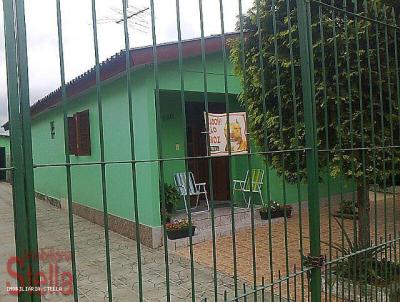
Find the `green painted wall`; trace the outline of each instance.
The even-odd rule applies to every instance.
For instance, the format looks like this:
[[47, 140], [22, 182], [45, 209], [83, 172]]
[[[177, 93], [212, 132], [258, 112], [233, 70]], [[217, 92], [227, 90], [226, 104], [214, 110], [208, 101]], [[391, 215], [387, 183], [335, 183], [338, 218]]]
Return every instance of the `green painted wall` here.
[[[5, 147], [6, 159], [6, 167], [10, 167], [11, 165], [10, 160], [11, 162], [10, 153], [10, 140], [9, 136], [3, 135], [0, 134], [0, 147]], [[11, 174], [10, 171], [6, 171], [6, 180], [9, 181], [10, 181]]]
[[6, 154], [10, 154], [10, 141], [9, 137], [4, 135], [0, 135], [0, 147], [5, 147], [6, 149]]
[[[111, 82], [102, 84], [103, 121], [106, 161], [122, 161], [131, 159], [130, 151], [129, 118], [126, 78], [122, 77]], [[133, 110], [135, 134], [135, 148], [136, 158], [140, 160], [158, 159], [155, 86], [152, 66], [148, 66], [134, 73], [131, 85], [133, 89]], [[175, 91], [175, 95], [166, 98], [161, 92], [161, 116], [160, 135], [163, 158], [179, 157], [183, 155], [183, 149], [176, 150], [176, 144], [183, 145], [182, 115], [179, 91], [181, 87], [179, 69], [176, 61], [159, 65], [160, 91]], [[61, 163], [65, 162], [64, 149], [63, 120], [61, 108], [55, 108], [34, 118], [32, 122], [32, 130], [34, 162], [38, 164]], [[131, 164], [114, 164], [106, 166], [108, 212], [114, 215], [132, 220], [134, 216], [134, 207], [131, 168]], [[159, 205], [159, 164], [156, 162], [138, 163], [136, 172], [140, 223], [151, 226], [160, 226]], [[102, 211], [101, 175], [99, 164], [90, 166], [73, 166], [72, 171], [72, 200]], [[87, 93], [68, 102], [68, 114], [89, 109], [90, 117], [92, 152], [91, 156], [71, 156], [71, 163], [95, 162], [100, 160], [99, 132], [97, 102], [95, 90], [91, 89]], [[35, 169], [35, 187], [37, 191], [59, 199], [66, 199], [66, 176], [64, 167]], [[184, 59], [185, 99], [189, 96], [194, 101], [203, 101], [203, 76], [200, 58]], [[208, 92], [213, 94], [214, 101], [224, 102], [224, 82], [222, 53], [207, 55], [207, 68]], [[231, 66], [228, 66], [228, 91], [231, 96], [231, 112], [243, 111], [233, 96], [240, 92], [240, 84], [237, 78], [233, 76]], [[233, 179], [243, 179], [247, 169], [247, 156], [236, 156], [232, 159]], [[282, 180], [270, 170], [272, 199], [282, 200]], [[172, 183], [173, 172], [184, 170], [184, 161], [165, 163], [164, 177], [167, 182]], [[288, 203], [297, 201], [297, 186], [287, 185]], [[253, 167], [266, 167], [260, 157], [253, 157]], [[54, 140], [50, 135], [50, 124], [54, 120], [56, 132]], [[301, 187], [302, 200], [306, 199], [306, 186]], [[321, 184], [321, 194], [326, 195], [326, 186]], [[167, 118], [174, 113], [174, 119]], [[333, 188], [338, 190], [337, 183]]]
[[[111, 83], [102, 85], [103, 123], [106, 161], [121, 161], [130, 160], [129, 114], [126, 84], [126, 78], [121, 78]], [[148, 72], [143, 70], [136, 73], [132, 83], [134, 91], [133, 109], [135, 133], [135, 150], [137, 159], [157, 158], [157, 150], [155, 112], [153, 91], [148, 88]], [[35, 164], [54, 163], [60, 163], [65, 162], [64, 149], [63, 121], [61, 108], [56, 108], [33, 119], [32, 124], [33, 148], [34, 160]], [[106, 166], [108, 212], [114, 215], [132, 220], [134, 216], [131, 164], [116, 164]], [[159, 211], [159, 204], [153, 201], [159, 199], [158, 186], [158, 163], [137, 164], [137, 181], [140, 221], [145, 225], [156, 226], [160, 224]], [[72, 200], [96, 209], [102, 210], [101, 172], [99, 164], [89, 166], [72, 166]], [[94, 90], [70, 102], [68, 106], [68, 115], [88, 109], [90, 113], [90, 121], [92, 152], [91, 156], [71, 156], [71, 163], [96, 162], [100, 160], [99, 132], [97, 102], [96, 94]], [[66, 179], [65, 168], [37, 168], [35, 172], [35, 186], [37, 191], [59, 199], [66, 198]], [[50, 136], [50, 121], [55, 122], [56, 134], [53, 140]]]

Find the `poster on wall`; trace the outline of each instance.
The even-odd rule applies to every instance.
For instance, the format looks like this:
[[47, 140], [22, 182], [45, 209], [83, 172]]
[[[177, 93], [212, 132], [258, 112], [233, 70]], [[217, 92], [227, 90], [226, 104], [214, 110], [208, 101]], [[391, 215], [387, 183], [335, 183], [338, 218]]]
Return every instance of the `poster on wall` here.
[[[211, 155], [229, 155], [228, 136], [228, 127], [227, 123], [228, 117], [228, 113], [220, 114], [208, 113], [204, 113], [205, 120], [208, 117], [209, 125], [209, 139]], [[229, 113], [229, 120], [231, 151], [232, 154], [247, 153], [248, 148], [246, 135], [247, 131], [246, 124], [246, 112]]]

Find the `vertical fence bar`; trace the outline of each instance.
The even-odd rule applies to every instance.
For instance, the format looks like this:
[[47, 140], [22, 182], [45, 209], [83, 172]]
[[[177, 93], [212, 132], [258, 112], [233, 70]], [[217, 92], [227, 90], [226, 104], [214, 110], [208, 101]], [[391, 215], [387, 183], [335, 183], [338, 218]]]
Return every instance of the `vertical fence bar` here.
[[[334, 61], [335, 71], [335, 96], [337, 115], [336, 122], [337, 120], [337, 125], [335, 129], [337, 133], [338, 141], [338, 145], [339, 149], [342, 149], [344, 144], [343, 139], [343, 129], [342, 108], [345, 106], [342, 106], [342, 100], [340, 96], [342, 90], [340, 84], [340, 71], [339, 69], [340, 63], [339, 59], [340, 55], [340, 40], [338, 37], [338, 26], [336, 20], [338, 15], [334, 9], [332, 9], [331, 16], [332, 29], [333, 41]], [[340, 179], [340, 203], [344, 202], [343, 198], [344, 174], [342, 171], [344, 171], [343, 166], [344, 168], [344, 156], [343, 152], [339, 151], [339, 164], [341, 173], [339, 177]], [[341, 240], [342, 256], [344, 256], [344, 243], [345, 233], [343, 228], [341, 228]], [[341, 277], [340, 276], [336, 282], [336, 301], [340, 300], [339, 299], [339, 281]], [[342, 213], [340, 213], [340, 224], [343, 225], [344, 223], [344, 218]], [[341, 293], [344, 298], [344, 288], [342, 285]], [[335, 3], [335, 0], [331, 0], [332, 7]], [[330, 240], [329, 245], [333, 244]], [[333, 239], [332, 237], [329, 239]]]
[[[386, 106], [389, 105], [389, 125], [390, 139], [388, 152], [384, 151], [385, 156], [384, 161], [386, 161], [386, 156], [391, 158], [391, 173], [392, 198], [393, 198], [392, 202], [393, 208], [388, 210], [395, 210], [395, 192], [394, 173], [395, 167], [394, 162], [395, 156], [393, 150], [394, 143], [393, 124], [393, 118], [392, 95], [391, 78], [390, 65], [391, 63], [389, 49], [389, 43], [388, 26], [386, 25], [384, 27], [384, 49], [386, 65], [387, 89], [387, 96], [386, 98], [387, 102]], [[391, 270], [386, 263], [385, 268], [386, 290], [386, 296], [391, 294], [388, 281], [391, 280]], [[387, 10], [385, 5], [382, 10], [383, 18], [384, 22], [388, 25]], [[385, 228], [390, 232], [387, 225], [388, 221], [387, 220], [388, 216], [387, 214], [386, 203], [385, 206], [385, 220], [384, 218]], [[385, 247], [385, 258], [388, 259], [388, 251], [390, 254], [390, 259], [391, 257], [391, 250], [387, 251], [387, 244]], [[389, 233], [387, 238], [385, 236], [385, 242], [391, 239], [391, 233]], [[386, 180], [386, 176], [384, 173], [384, 177]], [[389, 263], [392, 263], [391, 259]], [[389, 179], [389, 174], [387, 178]], [[386, 133], [385, 138], [386, 140]], [[386, 187], [385, 190], [386, 193]]]
[[[396, 94], [395, 92], [396, 98], [395, 96], [396, 102], [398, 109], [397, 116], [400, 117], [400, 85], [398, 53], [398, 45], [397, 47], [398, 37], [397, 39], [398, 32], [397, 27], [395, 27], [393, 31], [394, 49], [395, 70]], [[393, 232], [395, 240], [394, 245], [394, 261], [398, 266], [398, 256], [397, 248], [399, 245], [397, 241], [399, 237], [397, 230], [397, 221], [396, 216], [397, 218], [396, 208], [394, 208], [393, 215]], [[397, 25], [396, 16], [394, 9], [391, 10], [393, 26]], [[399, 299], [400, 294], [395, 286], [395, 293], [393, 299]], [[399, 269], [395, 266], [395, 278], [398, 279], [399, 277]], [[400, 120], [399, 121], [398, 125], [400, 130]], [[400, 132], [399, 130], [399, 136]]]
[[[279, 122], [279, 139], [283, 145], [284, 140], [283, 127], [283, 113], [281, 91], [281, 77], [280, 73], [279, 52], [278, 40], [277, 19], [276, 13], [275, 9], [272, 10], [273, 26], [273, 31], [275, 66], [276, 79], [277, 95]], [[284, 234], [285, 256], [285, 262], [286, 276], [290, 275], [289, 274], [289, 265], [288, 242], [287, 217], [286, 208], [287, 203], [286, 192], [286, 180], [285, 173], [282, 173], [282, 189], [284, 208]], [[285, 170], [285, 154], [283, 153], [281, 158], [282, 170]], [[290, 293], [289, 282], [287, 282], [286, 290], [287, 298], [290, 299]], [[272, 7], [276, 6], [275, 0], [272, 0]]]
[[[394, 51], [395, 71], [396, 93], [396, 101], [398, 109], [397, 115], [400, 119], [400, 80], [399, 67], [398, 44], [397, 46], [398, 40], [398, 31], [397, 27], [395, 27], [393, 33], [394, 39], [393, 37], [394, 43]], [[393, 233], [396, 239], [398, 235], [397, 230], [397, 228], [396, 209], [394, 209], [393, 217], [394, 221], [393, 226]], [[393, 8], [392, 13], [393, 24], [396, 25], [396, 18], [395, 13]], [[397, 242], [396, 240], [394, 244], [394, 248], [396, 251]], [[397, 264], [396, 257], [397, 253], [395, 251], [395, 261]], [[400, 133], [400, 120], [399, 121], [399, 135]]]
[[[377, 56], [377, 68], [379, 88], [379, 106], [381, 134], [381, 146], [382, 148], [380, 152], [383, 159], [383, 175], [387, 174], [386, 173], [386, 165], [384, 157], [385, 151], [386, 153], [385, 146], [386, 146], [385, 141], [385, 136], [384, 132], [385, 126], [383, 112], [384, 112], [383, 92], [382, 82], [383, 78], [382, 74], [381, 49], [381, 35], [379, 29], [379, 24], [374, 21], [375, 35], [376, 48]], [[385, 176], [383, 177], [384, 195], [384, 219], [387, 220], [387, 206], [386, 185], [387, 185]], [[373, 15], [375, 20], [378, 20], [379, 16], [378, 9], [375, 1], [373, 1]], [[384, 232], [385, 240], [387, 237], [387, 228], [384, 224]], [[378, 229], [375, 229], [375, 232], [378, 233]]]
[[[253, 187], [253, 178], [251, 146], [250, 141], [250, 135], [248, 130], [246, 134], [247, 146], [247, 163], [249, 174], [249, 180], [250, 188], [249, 197], [249, 201], [251, 225], [251, 233], [252, 255], [252, 262], [253, 284], [254, 291], [257, 287], [257, 271], [256, 250], [256, 246], [254, 214], [254, 200], [252, 199]], [[242, 0], [239, 0], [239, 30], [241, 53], [241, 62], [243, 73], [243, 82], [246, 83], [247, 74], [246, 67], [246, 56], [243, 17], [243, 13]], [[246, 128], [249, 129], [249, 122], [247, 118], [246, 123]], [[247, 101], [245, 107], [246, 114], [248, 113]], [[254, 301], [257, 302], [257, 294], [254, 294]], [[247, 94], [245, 86], [244, 89], [245, 99], [247, 99], [246, 94]]]
[[[294, 134], [296, 142], [296, 148], [299, 149], [300, 145], [299, 139], [300, 135], [298, 117], [298, 104], [296, 99], [298, 96], [296, 88], [295, 69], [295, 65], [293, 45], [293, 38], [292, 31], [294, 31], [294, 27], [292, 25], [292, 21], [290, 0], [286, 0], [286, 12], [288, 20], [288, 27], [289, 33], [288, 37], [291, 68], [291, 87], [292, 91], [293, 113], [293, 120], [295, 129]], [[301, 199], [300, 172], [300, 156], [299, 151], [296, 151], [296, 179], [297, 199], [299, 215], [298, 223], [299, 229], [299, 247], [302, 252], [304, 245], [303, 242], [303, 224]], [[305, 296], [304, 285], [304, 274], [301, 274], [301, 301], [304, 301]], [[301, 270], [305, 269], [302, 262], [300, 265]], [[297, 299], [297, 291], [295, 285], [295, 299]], [[329, 195], [329, 179], [328, 181], [328, 197]], [[296, 274], [296, 266], [294, 266], [294, 271]], [[321, 44], [323, 45], [323, 41]]]
[[131, 168], [132, 186], [133, 194], [135, 229], [136, 244], [138, 276], [138, 287], [139, 301], [143, 302], [143, 287], [142, 266], [141, 245], [138, 200], [137, 195], [136, 167], [135, 140], [135, 135], [133, 111], [133, 97], [131, 77], [131, 66], [130, 43], [128, 25], [128, 15], [127, 11], [128, 7], [128, 0], [122, 0], [123, 12], [123, 19], [125, 50], [126, 85], [127, 87], [129, 126], [130, 148], [131, 161], [132, 159]]
[[72, 196], [71, 173], [69, 145], [69, 130], [67, 112], [67, 95], [65, 77], [64, 51], [63, 46], [62, 24], [61, 7], [60, 0], [56, 0], [56, 4], [57, 22], [58, 40], [59, 62], [60, 68], [61, 90], [63, 118], [64, 145], [64, 149], [66, 166], [66, 173], [67, 197], [68, 209], [69, 231], [70, 242], [71, 250], [71, 264], [73, 279], [74, 298], [74, 302], [78, 302], [78, 292], [76, 268], [75, 240], [74, 231], [74, 224], [73, 211]]
[[[327, 96], [327, 77], [326, 66], [325, 43], [325, 36], [323, 14], [323, 10], [321, 6], [319, 6], [319, 13], [321, 49], [321, 58], [322, 78], [323, 84], [324, 114], [325, 134], [324, 132], [325, 142], [325, 147], [328, 151], [330, 149], [329, 138], [330, 138], [329, 131], [329, 117], [328, 113], [329, 107]], [[332, 212], [331, 197], [330, 172], [330, 168], [328, 164], [325, 172], [325, 176], [327, 180], [328, 208], [328, 242], [332, 242]], [[328, 285], [328, 282], [326, 282], [326, 287], [325, 300], [327, 301], [329, 296], [329, 302], [332, 298], [332, 287]], [[325, 272], [325, 279], [329, 277], [330, 281], [332, 277], [332, 267], [330, 264], [328, 268]], [[333, 250], [330, 244], [328, 254], [329, 260], [332, 260], [333, 256]], [[331, 156], [330, 152], [326, 152], [326, 160], [329, 164]], [[329, 294], [327, 290], [329, 286]]]
[[187, 128], [186, 106], [185, 87], [185, 82], [183, 66], [183, 59], [182, 40], [181, 27], [180, 4], [180, 0], [175, 0], [176, 8], [176, 25], [178, 37], [178, 61], [180, 84], [180, 96], [182, 116], [182, 126], [184, 139], [183, 142], [184, 156], [185, 158], [184, 163], [185, 163], [186, 185], [185, 183], [187, 195], [183, 198], [187, 198], [187, 211], [189, 226], [189, 247], [190, 261], [191, 299], [193, 302], [196, 300], [195, 291], [196, 291], [195, 284], [194, 260], [193, 243], [192, 220], [191, 205], [189, 185], [189, 172], [189, 165], [187, 157], [188, 157]]
[[[219, 0], [220, 27], [221, 31], [221, 42], [223, 58], [224, 91], [225, 105], [227, 116], [227, 133], [230, 133], [230, 106], [229, 99], [228, 76], [228, 72], [226, 42], [225, 29], [224, 10], [223, 1]], [[234, 202], [231, 202], [231, 216], [232, 238], [232, 245], [233, 267], [233, 271], [234, 291], [236, 297], [238, 294], [238, 280], [237, 257], [236, 241], [235, 220], [235, 211]], [[230, 135], [228, 135], [227, 140], [229, 167], [229, 177], [230, 191], [232, 188], [232, 174], [231, 141]]]
[[[359, 31], [360, 27], [358, 17], [355, 20], [355, 26], [356, 34], [355, 38], [356, 42], [356, 57], [357, 63], [358, 79], [358, 83], [359, 103], [361, 115], [360, 116], [360, 129], [362, 129], [361, 136], [361, 149], [362, 147], [361, 155], [363, 171], [363, 175], [362, 179], [363, 187], [366, 188], [367, 186], [366, 161], [366, 152], [364, 148], [366, 147], [365, 139], [364, 122], [364, 116], [365, 114], [363, 109], [364, 105], [364, 100], [362, 92], [363, 92], [362, 84], [361, 69], [360, 44], [359, 37]], [[356, 0], [354, 2], [354, 10], [357, 15], [358, 13], [358, 1]], [[354, 240], [358, 240], [357, 236]], [[356, 221], [355, 217], [352, 218]], [[354, 242], [357, 244], [357, 241]], [[369, 195], [368, 198], [369, 200]]]
[[[32, 151], [31, 124], [29, 90], [28, 67], [27, 47], [24, 0], [15, 1], [16, 24], [17, 32], [16, 38], [17, 44], [17, 59], [20, 105], [20, 110], [22, 126], [23, 151], [24, 161], [25, 187], [26, 208], [28, 221], [28, 238], [31, 255], [35, 255], [38, 251], [35, 197], [34, 186], [33, 158]], [[32, 258], [30, 265], [32, 276], [32, 283], [34, 286], [36, 281], [34, 276], [39, 276], [39, 262]], [[40, 297], [39, 292], [33, 292], [32, 297], [32, 301], [40, 301]]]
[[[16, 257], [21, 260], [16, 262], [17, 273], [25, 277], [24, 279], [17, 278], [18, 286], [37, 286], [31, 277], [38, 273], [39, 263], [37, 257], [26, 257], [26, 255], [36, 254], [38, 250], [37, 240], [35, 206], [33, 182], [32, 145], [26, 146], [27, 143], [31, 144], [30, 129], [30, 119], [28, 83], [27, 57], [24, 8], [23, 1], [18, 2], [15, 7], [12, 0], [3, 0], [4, 28], [6, 57], [9, 113], [11, 148], [13, 172], [13, 200], [15, 235]], [[40, 301], [40, 295], [25, 291], [18, 294], [18, 302]], [[30, 278], [27, 273], [30, 269], [32, 273]]]
[[[371, 58], [368, 54], [371, 50], [370, 43], [370, 39], [369, 26], [367, 26], [365, 30], [366, 49], [368, 70], [369, 97], [370, 103], [370, 118], [371, 124], [375, 123], [373, 108], [374, 108], [373, 103], [374, 100], [373, 95], [372, 65]], [[374, 204], [374, 225], [375, 233], [374, 240], [376, 245], [377, 243], [377, 189], [376, 156], [376, 148], [375, 135], [375, 131], [374, 127], [371, 127], [371, 138], [372, 136], [371, 143], [372, 147], [373, 167], [373, 172]], [[368, 17], [368, 2], [365, 0], [363, 4], [364, 8], [364, 12]]]
[[[361, 115], [360, 118], [361, 140], [361, 145], [362, 149], [361, 154], [363, 173], [362, 181], [364, 189], [363, 191], [368, 195], [363, 198], [368, 198], [368, 202], [370, 203], [369, 196], [369, 189], [370, 188], [366, 189], [369, 183], [366, 171], [366, 163], [367, 165], [365, 146], [366, 148], [364, 122], [365, 118], [364, 116], [368, 116], [368, 111], [364, 112], [364, 108], [363, 87], [361, 72], [361, 67], [360, 44], [359, 32], [360, 30], [360, 23], [358, 18], [355, 19], [356, 41], [357, 64], [358, 78], [358, 83], [359, 103]], [[368, 265], [364, 268], [365, 276], [364, 280], [365, 284], [364, 289], [366, 297], [368, 289], [366, 284], [367, 279]], [[356, 0], [354, 2], [354, 9], [355, 13], [359, 13], [358, 6], [358, 1]], [[355, 287], [353, 293], [355, 296]]]
[[[310, 3], [305, 0], [297, 0], [300, 50], [301, 64], [302, 86], [305, 125], [306, 129], [306, 146], [308, 150], [306, 152], [308, 192], [309, 217], [310, 247], [310, 255], [313, 257], [320, 257], [320, 211], [318, 186], [319, 182], [316, 126], [315, 107], [313, 68], [313, 57], [310, 15]], [[310, 283], [311, 289], [311, 302], [317, 302], [321, 301], [321, 268], [313, 268], [311, 271], [311, 279]]]
[[[355, 214], [355, 193], [356, 191], [354, 185], [356, 181], [354, 175], [355, 168], [354, 165], [354, 160], [355, 156], [354, 151], [354, 140], [353, 117], [353, 106], [352, 83], [351, 75], [350, 56], [349, 28], [348, 24], [349, 20], [347, 12], [343, 15], [344, 21], [344, 35], [345, 53], [346, 69], [347, 91], [349, 119], [350, 144], [349, 146], [352, 151], [349, 156], [351, 160], [350, 168], [352, 176], [351, 175], [352, 191], [352, 198], [353, 220], [353, 236], [355, 244], [358, 242], [357, 237], [357, 226]], [[347, 11], [347, 2], [348, 1], [344, 0], [343, 5], [343, 9]]]
[[[207, 156], [211, 156], [210, 135], [209, 129], [210, 129], [208, 114], [209, 116], [208, 79], [206, 60], [205, 40], [204, 35], [204, 25], [203, 4], [203, 0], [199, 0], [199, 13], [201, 38], [201, 57], [203, 76], [204, 101], [205, 107], [206, 116], [205, 121], [205, 132], [207, 145], [206, 149], [207, 153]], [[218, 282], [217, 259], [216, 234], [215, 227], [215, 203], [214, 196], [213, 173], [213, 168], [212, 159], [209, 157], [207, 161], [209, 173], [208, 174], [210, 184], [209, 188], [211, 207], [210, 206], [211, 216], [212, 247], [213, 269], [214, 302], [218, 302]]]
[[[32, 150], [31, 127], [30, 102], [29, 97], [28, 63], [26, 37], [25, 10], [24, 0], [15, 1], [16, 15], [17, 39], [17, 56], [19, 89], [20, 105], [20, 110], [22, 126], [23, 149], [24, 153], [25, 191], [27, 204], [26, 206], [29, 224], [29, 239], [31, 252], [34, 253], [38, 250], [36, 223], [36, 213], [34, 187], [33, 161]], [[32, 261], [32, 273], [38, 273], [39, 267], [38, 262]]]
[[[351, 204], [353, 215], [352, 214], [353, 226], [353, 238], [355, 246], [357, 246], [358, 239], [357, 238], [357, 232], [356, 209], [355, 211], [356, 206], [355, 195], [356, 191], [354, 185], [356, 181], [354, 176], [355, 174], [354, 161], [355, 157], [354, 146], [354, 140], [353, 117], [353, 102], [355, 103], [355, 98], [353, 101], [352, 85], [350, 58], [349, 26], [348, 25], [349, 20], [348, 15], [348, 9], [347, 2], [348, 1], [344, 0], [343, 5], [343, 9], [345, 12], [343, 17], [344, 21], [344, 43], [346, 72], [345, 76], [347, 84], [347, 90], [348, 114], [349, 126], [350, 138], [349, 147], [351, 151], [348, 155], [351, 161], [350, 167], [351, 175], [352, 197]], [[348, 271], [349, 276], [355, 276], [356, 274], [355, 268], [349, 266]], [[348, 283], [348, 288], [347, 297], [350, 298], [351, 294], [350, 277]], [[353, 287], [353, 291], [355, 295], [355, 287]], [[343, 221], [342, 219], [342, 225], [344, 226]], [[343, 213], [340, 215], [343, 216]]]
[[[374, 109], [373, 87], [372, 72], [373, 74], [372, 67], [371, 57], [369, 53], [371, 49], [370, 44], [370, 26], [366, 26], [365, 32], [365, 36], [366, 44], [365, 43], [368, 69], [368, 80], [369, 88], [368, 95], [370, 102], [370, 120], [372, 125], [375, 125]], [[374, 201], [374, 231], [375, 229], [374, 244], [376, 245], [378, 241], [377, 222], [377, 182], [376, 163], [376, 159], [377, 155], [376, 152], [375, 131], [375, 127], [371, 127], [371, 134], [372, 138], [370, 144], [372, 145], [373, 179]], [[364, 0], [363, 5], [365, 16], [369, 16], [369, 9], [368, 2]], [[374, 295], [373, 290], [371, 287], [371, 289], [370, 296]], [[371, 263], [368, 269], [372, 269], [373, 264]], [[375, 289], [375, 297], [377, 301], [377, 292]], [[371, 35], [373, 35], [372, 28], [372, 23], [371, 26]]]
[[[266, 166], [265, 170], [266, 178], [266, 185], [268, 217], [268, 242], [269, 254], [268, 252], [269, 259], [270, 281], [273, 282], [274, 276], [273, 254], [272, 251], [273, 248], [272, 239], [271, 206], [270, 174], [269, 161], [269, 156], [268, 131], [268, 127], [265, 127], [263, 144], [264, 150], [262, 151], [266, 152]], [[266, 90], [265, 71], [264, 56], [265, 54], [262, 46], [263, 44], [263, 39], [267, 39], [267, 36], [263, 36], [262, 32], [261, 17], [261, 5], [260, 0], [256, 0], [256, 12], [258, 36], [258, 45], [260, 53], [259, 58], [260, 71], [261, 87], [262, 109], [263, 115], [266, 115], [267, 110], [266, 103]], [[271, 301], [274, 302], [274, 286], [271, 286]], [[265, 295], [264, 290], [263, 293]], [[263, 280], [264, 282], [264, 275]]]
[[[171, 301], [170, 273], [169, 266], [168, 243], [166, 225], [166, 205], [164, 185], [164, 168], [163, 153], [161, 137], [162, 136], [158, 135], [157, 146], [158, 157], [161, 158], [159, 168], [161, 189], [160, 190], [161, 199], [163, 215], [163, 232], [164, 254], [165, 269], [166, 289], [166, 298], [167, 302]], [[156, 114], [157, 132], [160, 134], [161, 116], [159, 78], [158, 71], [158, 62], [157, 39], [156, 31], [155, 14], [155, 9], [154, 0], [150, 0], [151, 22], [152, 42], [153, 70], [156, 110]]]
[[91, 0], [91, 10], [93, 38], [95, 58], [95, 65], [96, 87], [96, 94], [98, 113], [98, 123], [99, 129], [100, 149], [101, 173], [102, 204], [103, 204], [104, 229], [105, 241], [106, 265], [107, 282], [108, 296], [108, 300], [112, 302], [113, 299], [112, 294], [112, 281], [111, 270], [110, 247], [109, 239], [108, 216], [107, 193], [107, 186], [105, 157], [104, 142], [103, 116], [103, 112], [101, 90], [101, 81], [100, 68], [99, 53], [98, 40], [97, 25], [96, 4], [96, 0]]

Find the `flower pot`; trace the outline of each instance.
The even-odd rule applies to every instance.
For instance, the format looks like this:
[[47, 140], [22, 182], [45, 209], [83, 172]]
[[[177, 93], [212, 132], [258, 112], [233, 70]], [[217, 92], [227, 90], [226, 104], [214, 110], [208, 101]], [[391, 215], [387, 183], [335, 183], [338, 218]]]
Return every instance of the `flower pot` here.
[[[283, 209], [279, 209], [277, 210], [271, 210], [270, 213], [271, 219], [276, 218], [284, 217], [285, 215], [285, 210]], [[262, 220], [267, 220], [269, 219], [269, 215], [268, 211], [264, 212], [265, 211], [260, 211], [260, 216]], [[292, 211], [294, 211], [290, 208], [286, 209], [286, 214], [287, 218], [293, 217], [292, 216]]]
[[[183, 228], [185, 229], [171, 230], [167, 230], [167, 235], [170, 240], [174, 240], [184, 238], [189, 237], [189, 228]], [[192, 237], [195, 233], [196, 226], [192, 226]]]
[[356, 220], [360, 219], [358, 217], [358, 212], [354, 213], [343, 213], [339, 211], [335, 212], [337, 213], [332, 214], [334, 217], [346, 219], [353, 220], [355, 218]]

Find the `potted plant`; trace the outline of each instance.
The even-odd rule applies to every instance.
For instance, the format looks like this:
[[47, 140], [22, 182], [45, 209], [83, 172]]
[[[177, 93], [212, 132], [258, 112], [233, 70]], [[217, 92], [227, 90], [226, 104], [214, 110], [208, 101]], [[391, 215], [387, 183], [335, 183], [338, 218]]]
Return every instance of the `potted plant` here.
[[259, 212], [262, 220], [268, 220], [270, 215], [271, 218], [285, 217], [285, 214], [288, 218], [292, 217], [293, 211], [293, 207], [289, 205], [282, 205], [275, 201], [271, 201], [269, 205], [263, 205]]
[[336, 214], [335, 214], [332, 216], [338, 217], [342, 217], [346, 219], [353, 219], [355, 216], [357, 220], [358, 218], [357, 204], [355, 206], [351, 200], [342, 200], [340, 203], [339, 208]]
[[[160, 211], [161, 219], [162, 223], [165, 215], [166, 224], [167, 222], [168, 224], [171, 220], [171, 215], [174, 211], [177, 204], [180, 200], [180, 195], [177, 189], [172, 185], [165, 183], [164, 186], [165, 206], [165, 214], [163, 214], [163, 205], [161, 201], [160, 206]], [[160, 200], [162, 200], [161, 191], [163, 190], [160, 190]]]
[[[175, 220], [171, 222], [166, 224], [166, 229], [168, 238], [172, 240], [189, 237], [190, 236], [189, 232], [190, 228], [189, 225], [189, 221], [186, 219], [181, 219], [179, 220]], [[194, 235], [196, 227], [192, 225], [191, 230], [192, 237]]]
[[[178, 191], [175, 186], [165, 183], [164, 186], [165, 201], [165, 205], [167, 212], [168, 213], [172, 213], [174, 210], [177, 204], [180, 200], [180, 195]], [[161, 198], [160, 198], [161, 200], [163, 199]]]

